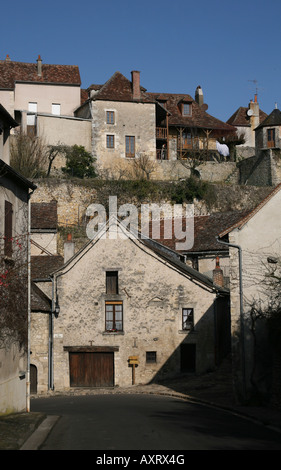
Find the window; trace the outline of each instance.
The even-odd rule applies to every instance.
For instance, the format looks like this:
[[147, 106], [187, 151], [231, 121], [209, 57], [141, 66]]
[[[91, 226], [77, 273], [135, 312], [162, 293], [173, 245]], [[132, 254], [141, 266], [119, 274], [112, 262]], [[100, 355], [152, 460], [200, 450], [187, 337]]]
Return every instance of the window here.
[[275, 147], [275, 129], [268, 129], [267, 132], [267, 145], [269, 148], [274, 147]]
[[189, 103], [183, 103], [182, 106], [182, 114], [185, 116], [191, 116], [191, 104]]
[[114, 148], [115, 144], [114, 141], [115, 143], [114, 135], [107, 135], [106, 138], [106, 144], [107, 148]]
[[107, 111], [106, 114], [106, 120], [107, 124], [114, 124], [115, 122], [115, 115], [114, 111]]
[[53, 103], [52, 106], [52, 113], [53, 115], [57, 115], [59, 116], [61, 112], [61, 105], [59, 104]]
[[189, 133], [183, 132], [182, 137], [182, 148], [184, 149], [188, 149], [192, 148], [192, 140], [191, 133]]
[[31, 136], [36, 136], [36, 122], [37, 106], [37, 102], [29, 102], [28, 105], [28, 110], [26, 119], [28, 120], [26, 122], [27, 126], [27, 134]]
[[10, 202], [6, 201], [5, 202], [5, 206], [4, 237], [4, 255], [8, 257], [12, 257], [12, 226], [13, 210], [13, 206]]
[[121, 301], [106, 301], [105, 304], [105, 327], [106, 331], [123, 331], [123, 302]]
[[106, 274], [106, 293], [109, 294], [118, 294], [118, 271], [107, 271]]
[[146, 354], [146, 363], [156, 363], [157, 355], [156, 351], [147, 351]]
[[135, 157], [135, 137], [133, 136], [126, 136], [126, 157], [131, 158]]
[[194, 315], [193, 308], [183, 308], [182, 311], [182, 329], [185, 330], [189, 330], [193, 328], [194, 324]]

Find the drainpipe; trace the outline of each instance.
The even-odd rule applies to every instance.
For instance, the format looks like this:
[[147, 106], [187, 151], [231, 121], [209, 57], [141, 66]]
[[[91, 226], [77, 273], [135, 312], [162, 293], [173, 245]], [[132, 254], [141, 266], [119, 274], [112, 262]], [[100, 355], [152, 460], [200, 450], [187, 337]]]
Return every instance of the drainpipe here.
[[49, 315], [49, 354], [48, 375], [48, 387], [49, 391], [54, 389], [54, 384], [53, 363], [53, 324], [54, 320], [55, 304], [55, 294], [56, 290], [55, 285], [55, 277], [54, 275], [51, 279], [52, 283], [52, 304], [51, 311]]
[[242, 351], [241, 349], [242, 357], [242, 372], [243, 390], [244, 398], [246, 398], [246, 385], [245, 362], [245, 356], [244, 333], [244, 320], [243, 297], [243, 293], [242, 270], [242, 250], [241, 246], [233, 244], [220, 240], [219, 237], [216, 237], [217, 242], [218, 242], [225, 245], [229, 247], [232, 247], [238, 249], [239, 259], [239, 280], [240, 302], [240, 317], [241, 339], [241, 345]]
[[28, 193], [28, 211], [27, 246], [27, 283], [28, 281], [27, 290], [28, 301], [27, 324], [27, 357], [26, 390], [26, 411], [30, 413], [30, 349], [31, 343], [30, 339], [31, 319], [31, 196], [33, 192]]

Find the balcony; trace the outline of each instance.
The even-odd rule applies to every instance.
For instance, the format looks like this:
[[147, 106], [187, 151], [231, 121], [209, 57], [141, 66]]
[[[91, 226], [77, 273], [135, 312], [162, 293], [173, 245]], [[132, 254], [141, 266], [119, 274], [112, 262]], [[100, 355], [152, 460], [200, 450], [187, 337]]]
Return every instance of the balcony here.
[[156, 127], [156, 139], [167, 139], [167, 128], [162, 128]]

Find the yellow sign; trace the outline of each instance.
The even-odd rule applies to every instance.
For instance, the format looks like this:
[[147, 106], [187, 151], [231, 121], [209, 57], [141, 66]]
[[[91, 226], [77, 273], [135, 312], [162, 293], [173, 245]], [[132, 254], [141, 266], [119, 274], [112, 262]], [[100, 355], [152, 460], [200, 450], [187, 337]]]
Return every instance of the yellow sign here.
[[129, 356], [129, 363], [132, 364], [139, 364], [139, 356]]

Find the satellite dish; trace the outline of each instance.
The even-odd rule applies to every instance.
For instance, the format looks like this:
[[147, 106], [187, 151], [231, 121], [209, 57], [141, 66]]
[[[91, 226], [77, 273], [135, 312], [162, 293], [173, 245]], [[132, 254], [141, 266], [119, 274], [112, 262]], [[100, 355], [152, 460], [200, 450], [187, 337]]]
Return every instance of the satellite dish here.
[[247, 111], [247, 115], [250, 116], [254, 115], [253, 114], [253, 110], [251, 109], [250, 109]]

